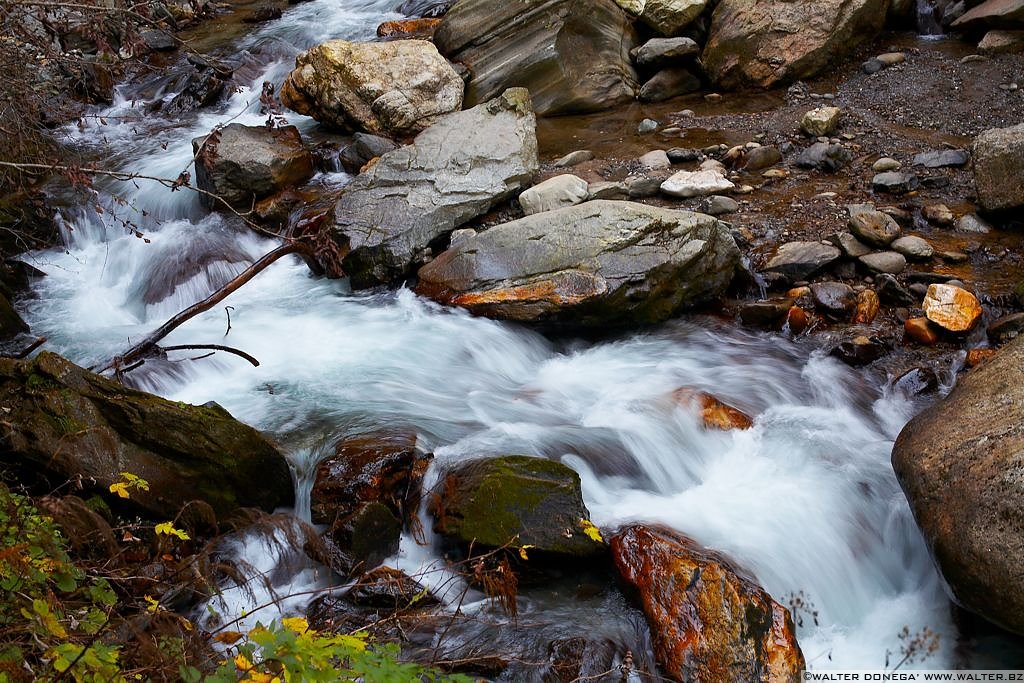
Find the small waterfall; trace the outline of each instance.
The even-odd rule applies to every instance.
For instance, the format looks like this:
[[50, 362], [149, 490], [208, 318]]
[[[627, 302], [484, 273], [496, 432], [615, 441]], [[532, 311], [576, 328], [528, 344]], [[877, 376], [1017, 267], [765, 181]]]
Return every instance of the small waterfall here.
[[924, 36], [940, 36], [944, 34], [939, 15], [939, 9], [933, 0], [915, 0], [916, 4], [915, 12], [916, 20], [916, 25], [918, 34]]

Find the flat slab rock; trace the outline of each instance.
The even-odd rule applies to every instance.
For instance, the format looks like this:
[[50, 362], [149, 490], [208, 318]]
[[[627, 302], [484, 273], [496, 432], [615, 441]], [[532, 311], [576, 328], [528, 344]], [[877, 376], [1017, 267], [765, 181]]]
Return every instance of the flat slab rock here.
[[538, 168], [536, 122], [527, 90], [514, 87], [492, 101], [446, 116], [417, 136], [413, 143], [383, 155], [371, 168], [357, 176], [345, 189], [335, 207], [334, 239], [345, 254], [342, 265], [356, 289], [394, 282], [410, 274], [417, 255], [438, 238], [514, 195], [531, 181]]
[[525, 322], [579, 326], [660, 322], [683, 308], [705, 302], [721, 294], [731, 281], [740, 253], [725, 224], [707, 215], [618, 201], [599, 200], [572, 207], [537, 214], [492, 228], [476, 236], [462, 240], [420, 270], [417, 292], [443, 303], [463, 307], [478, 315]]

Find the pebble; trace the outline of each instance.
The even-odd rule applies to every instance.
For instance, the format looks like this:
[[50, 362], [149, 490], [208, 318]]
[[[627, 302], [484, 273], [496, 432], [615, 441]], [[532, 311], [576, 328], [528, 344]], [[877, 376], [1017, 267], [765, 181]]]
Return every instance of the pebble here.
[[664, 179], [662, 178], [654, 177], [652, 178], [639, 178], [627, 180], [628, 194], [629, 198], [633, 199], [646, 198], [656, 196], [659, 192]]
[[638, 132], [641, 134], [647, 134], [653, 132], [657, 130], [659, 126], [658, 122], [648, 118], [642, 120], [638, 127]]
[[964, 56], [960, 61], [961, 64], [965, 64], [985, 62], [989, 61], [989, 58], [983, 55], [975, 54]]
[[819, 107], [805, 113], [801, 121], [800, 128], [807, 134], [813, 137], [826, 136], [830, 134], [838, 127], [842, 113], [841, 109], [837, 107]]
[[642, 167], [653, 170], [666, 169], [672, 165], [670, 159], [665, 150], [652, 150], [639, 158], [639, 162]]
[[988, 223], [975, 214], [966, 214], [959, 219], [956, 224], [957, 231], [983, 234], [991, 232], [992, 228]]
[[878, 273], [900, 274], [905, 269], [907, 264], [906, 257], [897, 252], [891, 251], [886, 251], [882, 252], [876, 252], [859, 257], [858, 261], [872, 271]]
[[944, 204], [933, 204], [925, 207], [922, 212], [925, 219], [938, 225], [948, 226], [953, 224], [955, 219], [950, 209]]
[[765, 178], [774, 179], [787, 177], [789, 174], [787, 170], [781, 169], [771, 169], [764, 171], [761, 175]]
[[698, 161], [704, 156], [701, 150], [688, 148], [671, 148], [666, 153], [669, 159], [673, 163], [682, 163]]
[[920, 185], [920, 181], [916, 175], [909, 173], [893, 171], [876, 174], [872, 180], [872, 186], [875, 191], [891, 193], [892, 194], [905, 194], [917, 189]]
[[623, 199], [629, 197], [629, 187], [623, 182], [598, 182], [589, 184], [589, 188], [588, 200], [607, 199]]
[[592, 151], [588, 150], [577, 150], [565, 155], [554, 163], [554, 167], [569, 167], [577, 165], [593, 159], [594, 155]]
[[892, 171], [900, 169], [902, 165], [898, 160], [887, 157], [883, 157], [872, 163], [872, 170], [880, 173], [881, 172]]
[[729, 197], [719, 195], [715, 195], [706, 199], [701, 205], [702, 212], [712, 216], [717, 216], [737, 212], [739, 209], [739, 204], [733, 199]]
[[709, 93], [704, 96], [704, 100], [708, 102], [716, 102], [722, 100], [722, 95], [718, 93]]
[[890, 246], [896, 251], [911, 259], [925, 260], [930, 258], [934, 255], [934, 250], [928, 242], [919, 236], [908, 235], [895, 239]]

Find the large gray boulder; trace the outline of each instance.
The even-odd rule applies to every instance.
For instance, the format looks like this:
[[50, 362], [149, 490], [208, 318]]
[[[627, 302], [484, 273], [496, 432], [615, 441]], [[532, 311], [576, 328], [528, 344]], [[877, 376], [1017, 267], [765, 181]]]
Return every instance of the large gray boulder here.
[[987, 0], [968, 11], [953, 22], [950, 27], [956, 30], [970, 31], [988, 28], [1004, 29], [1009, 28], [1024, 28], [1024, 0]]
[[576, 206], [538, 214], [492, 228], [459, 242], [420, 270], [417, 292], [488, 317], [538, 323], [592, 326], [626, 323], [652, 323], [662, 321], [684, 307], [699, 304], [720, 295], [729, 284], [741, 254], [726, 226], [711, 216], [620, 201], [598, 200]]
[[360, 43], [334, 39], [301, 53], [296, 57], [296, 67], [289, 75], [280, 91], [282, 103], [298, 113], [308, 115], [327, 125], [343, 130], [355, 130], [378, 134], [408, 135], [417, 133], [430, 125], [441, 115], [462, 109], [464, 83], [460, 77], [430, 42], [421, 40], [403, 40], [387, 42]]
[[450, 114], [418, 135], [413, 143], [383, 155], [377, 162], [350, 183], [335, 206], [334, 238], [345, 253], [343, 267], [356, 289], [396, 281], [409, 274], [417, 257], [432, 242], [512, 196], [529, 184], [539, 167], [534, 115], [527, 90], [516, 88], [507, 91], [499, 97], [471, 109]]
[[1012, 127], [985, 131], [976, 138], [973, 145], [972, 152], [976, 188], [980, 204], [987, 210], [1000, 210], [1024, 206], [1024, 124]]
[[632, 101], [637, 87], [637, 78], [628, 53], [637, 40], [628, 18], [613, 0], [520, 0], [498, 3], [487, 0], [460, 0], [445, 16], [435, 35], [435, 42], [445, 56], [466, 66], [471, 74], [466, 91], [466, 104], [473, 105], [496, 96], [507, 88], [516, 86], [529, 88], [537, 114], [544, 115], [597, 111]]
[[946, 399], [930, 407], [911, 420], [898, 437], [892, 455], [893, 466], [933, 556], [958, 603], [1008, 630], [1024, 635], [1024, 338], [1018, 338], [981, 366], [964, 376]]
[[711, 80], [722, 88], [758, 87], [765, 88], [815, 75], [831, 63], [846, 56], [863, 40], [878, 33], [884, 25], [889, 0], [816, 0], [812, 2], [795, 2], [791, 0], [721, 0], [713, 15], [709, 38], [701, 60]]
[[192, 143], [195, 160], [196, 182], [198, 188], [208, 193], [200, 195], [200, 201], [210, 209], [226, 209], [216, 196], [238, 209], [251, 209], [254, 202], [300, 184], [312, 176], [314, 172], [311, 153], [303, 145], [299, 132], [294, 126], [269, 129], [264, 126], [248, 126], [232, 123], [208, 135], [195, 138]]

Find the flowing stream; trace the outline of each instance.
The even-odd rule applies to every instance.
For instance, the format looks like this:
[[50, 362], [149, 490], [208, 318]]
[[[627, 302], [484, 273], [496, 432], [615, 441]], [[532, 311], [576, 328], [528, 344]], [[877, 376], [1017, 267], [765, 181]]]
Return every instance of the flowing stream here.
[[[215, 400], [238, 418], [272, 434], [286, 447], [297, 477], [298, 515], [308, 514], [308, 493], [317, 459], [337, 437], [389, 426], [414, 428], [440, 464], [474, 456], [519, 453], [560, 459], [581, 473], [587, 507], [605, 529], [633, 519], [665, 523], [727, 554], [752, 572], [779, 602], [799, 594], [818, 614], [804, 615], [798, 636], [811, 668], [883, 667], [887, 652], [899, 653], [901, 629], [929, 628], [941, 635], [941, 650], [922, 665], [949, 667], [959, 660], [950, 608], [888, 461], [894, 437], [921, 405], [819, 353], [812, 345], [749, 332], [708, 319], [692, 319], [601, 342], [551, 340], [521, 327], [480, 319], [424, 301], [407, 290], [353, 294], [344, 282], [316, 279], [296, 257], [279, 261], [215, 309], [188, 322], [165, 340], [168, 344], [227, 343], [259, 358], [259, 369], [225, 354], [193, 362], [186, 351], [132, 374], [142, 387], [172, 399], [200, 403]], [[95, 200], [109, 207], [112, 193], [128, 200], [115, 214], [139, 222], [147, 240], [128, 233], [114, 216], [85, 207], [66, 214], [67, 248], [32, 255], [31, 262], [47, 273], [21, 306], [35, 333], [49, 337], [49, 347], [85, 366], [106, 359], [231, 277], [275, 245], [201, 209], [195, 196], [141, 181], [137, 184], [99, 183]], [[82, 145], [100, 148], [116, 166], [152, 176], [175, 177], [191, 163], [191, 139], [230, 119], [259, 126], [258, 97], [263, 79], [280, 83], [298, 51], [328, 38], [370, 39], [378, 22], [392, 18], [395, 0], [316, 0], [289, 8], [282, 19], [264, 25], [237, 46], [256, 56], [252, 82], [219, 108], [171, 122], [145, 112], [139, 94], [123, 89], [117, 102], [73, 132]], [[757, 417], [752, 430], [727, 432], [706, 431], [670, 397], [680, 386], [705, 390]], [[325, 585], [327, 574], [307, 565], [283, 569], [273, 549], [253, 538], [237, 540], [237, 552], [272, 576], [281, 594]], [[439, 562], [434, 549], [405, 539], [395, 564], [412, 572]], [[265, 598], [228, 591], [218, 609], [237, 614]], [[320, 175], [315, 182], [335, 187], [349, 178], [343, 173]], [[284, 602], [283, 612], [301, 612], [308, 595]], [[288, 114], [305, 132], [314, 129], [312, 120]], [[550, 605], [550, 615], [570, 614], [564, 601]], [[444, 572], [434, 572], [434, 586], [451, 580]]]

